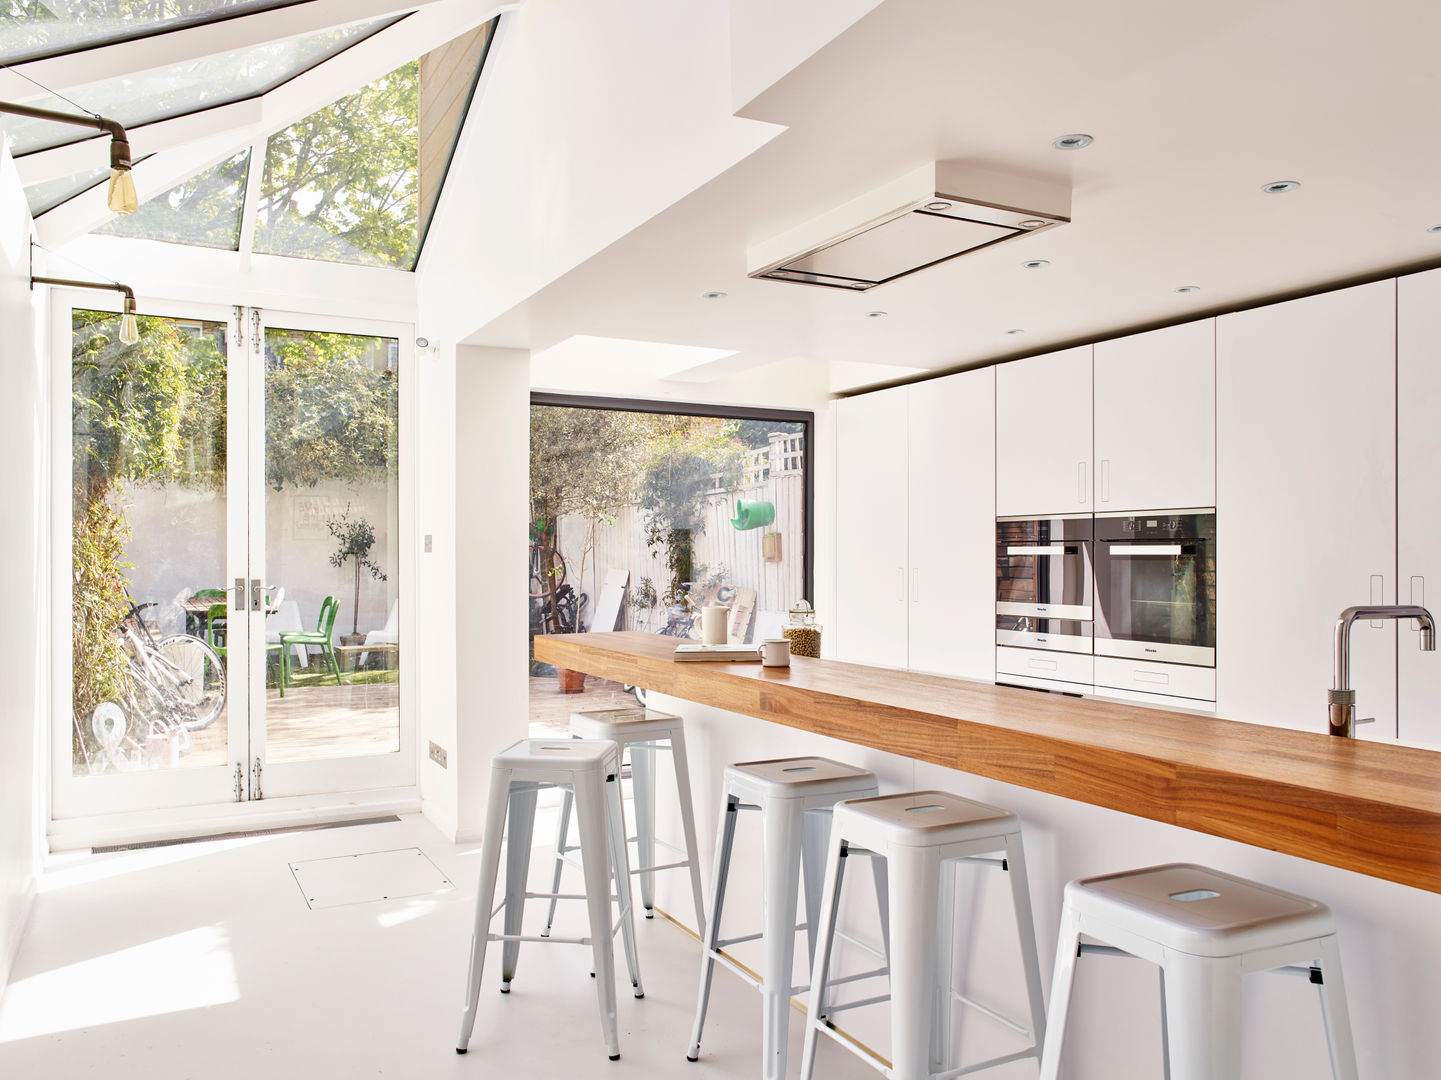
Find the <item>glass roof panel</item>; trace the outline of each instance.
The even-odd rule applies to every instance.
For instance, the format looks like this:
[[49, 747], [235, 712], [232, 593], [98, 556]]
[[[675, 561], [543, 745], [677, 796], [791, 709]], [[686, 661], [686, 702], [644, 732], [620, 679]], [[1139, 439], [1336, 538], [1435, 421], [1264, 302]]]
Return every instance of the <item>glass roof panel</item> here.
[[0, 64], [10, 64], [142, 37], [244, 14], [289, 6], [306, 0], [113, 0], [0, 0]]
[[145, 201], [134, 214], [116, 218], [94, 231], [103, 234], [231, 250], [238, 249], [250, 155], [250, 147], [235, 156], [178, 184], [162, 194]]
[[406, 269], [414, 268], [422, 236], [422, 223], [428, 226], [495, 27], [494, 19], [273, 136], [269, 140], [257, 216], [254, 249], [259, 252], [328, 261]]
[[[86, 110], [116, 120], [128, 128], [256, 96], [278, 86], [398, 20], [389, 18], [368, 20], [348, 27], [248, 48], [67, 89], [65, 94]], [[82, 128], [7, 115], [0, 123], [12, 139], [12, 152], [17, 156], [94, 137]], [[47, 95], [26, 104], [73, 113], [76, 108], [64, 98]]]
[[[108, 181], [110, 170], [108, 164], [27, 186], [24, 191], [31, 216], [35, 218], [99, 184]], [[147, 155], [135, 160], [136, 165], [152, 155]]]

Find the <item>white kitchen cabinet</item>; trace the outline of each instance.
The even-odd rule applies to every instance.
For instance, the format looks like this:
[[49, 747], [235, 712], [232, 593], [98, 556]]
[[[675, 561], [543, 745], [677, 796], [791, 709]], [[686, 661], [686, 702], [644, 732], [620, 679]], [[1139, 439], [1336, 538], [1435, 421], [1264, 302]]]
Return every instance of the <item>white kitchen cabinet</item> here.
[[908, 665], [908, 486], [907, 403], [910, 387], [902, 387], [843, 399], [837, 403], [837, 599], [835, 656], [851, 661], [897, 667]]
[[996, 368], [985, 368], [917, 384], [909, 387], [909, 668], [920, 671], [989, 680], [994, 672], [995, 524], [995, 445], [994, 412]]
[[837, 656], [851, 661], [990, 680], [994, 670], [994, 369], [983, 369], [841, 400], [838, 404], [837, 500], [838, 504]]
[[996, 512], [998, 516], [1039, 516], [1081, 512], [1093, 510], [1092, 430], [1092, 346], [1088, 345], [999, 365], [996, 374]]
[[[1327, 730], [1327, 690], [1332, 684], [1334, 624], [1340, 611], [1352, 604], [1395, 602], [1396, 503], [1395, 280], [1388, 280], [1223, 316], [1217, 320], [1217, 712], [1224, 717], [1323, 732]], [[1396, 624], [1358, 624], [1352, 636], [1351, 674], [1360, 716], [1376, 716], [1377, 723], [1358, 729], [1362, 738], [1394, 738], [1396, 731]]]
[[[1398, 602], [1429, 605], [1433, 615], [1441, 616], [1441, 486], [1437, 482], [1437, 464], [1441, 457], [1441, 269], [1399, 278], [1397, 303], [1398, 457]], [[1424, 652], [1419, 649], [1419, 632], [1414, 621], [1400, 624], [1398, 650], [1398, 738], [1405, 744], [1441, 749], [1441, 651]]]
[[1096, 344], [1094, 348], [1094, 437], [1096, 473], [1095, 511], [1099, 514], [1215, 506], [1216, 495], [1215, 320], [1206, 319]]

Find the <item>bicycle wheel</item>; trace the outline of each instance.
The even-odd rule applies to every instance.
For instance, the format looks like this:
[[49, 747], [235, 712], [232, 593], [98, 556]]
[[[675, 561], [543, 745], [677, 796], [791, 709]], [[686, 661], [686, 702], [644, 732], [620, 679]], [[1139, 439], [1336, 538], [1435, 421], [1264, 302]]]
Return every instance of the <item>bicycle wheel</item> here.
[[157, 648], [158, 655], [177, 669], [182, 683], [178, 690], [195, 710], [196, 718], [192, 721], [185, 721], [182, 726], [189, 731], [202, 729], [214, 721], [223, 710], [227, 694], [225, 665], [213, 648], [199, 638], [181, 634], [168, 637], [162, 640]]

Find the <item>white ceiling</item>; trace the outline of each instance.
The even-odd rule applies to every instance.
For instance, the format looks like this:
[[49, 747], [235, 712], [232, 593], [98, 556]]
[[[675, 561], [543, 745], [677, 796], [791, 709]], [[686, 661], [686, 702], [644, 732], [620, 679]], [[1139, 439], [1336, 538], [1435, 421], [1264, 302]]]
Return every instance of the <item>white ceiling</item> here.
[[[470, 342], [545, 350], [576, 335], [700, 346], [732, 354], [707, 364], [709, 378], [801, 355], [831, 360], [835, 390], [906, 373], [975, 364], [1413, 265], [1441, 262], [1441, 236], [1425, 229], [1441, 221], [1441, 142], [1434, 130], [1441, 99], [1441, 6], [1426, 0], [1218, 0], [1199, 6], [1144, 0], [1035, 0], [998, 4], [944, 0], [889, 0], [749, 104], [741, 115], [787, 126], [786, 131], [734, 167], [475, 333]], [[1070, 182], [1072, 224], [985, 250], [858, 295], [747, 278], [746, 250], [930, 161], [948, 158], [1037, 180]], [[1085, 151], [1056, 151], [1050, 140], [1075, 131], [1096, 136]], [[1265, 195], [1264, 182], [1300, 180], [1295, 193]], [[1045, 270], [1022, 269], [1031, 258], [1051, 261]]]

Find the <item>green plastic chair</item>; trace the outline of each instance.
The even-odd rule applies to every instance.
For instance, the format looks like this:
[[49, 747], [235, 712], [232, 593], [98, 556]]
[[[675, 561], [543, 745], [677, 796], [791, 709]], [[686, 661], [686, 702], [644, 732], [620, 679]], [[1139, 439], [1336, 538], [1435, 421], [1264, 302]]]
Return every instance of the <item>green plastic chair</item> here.
[[280, 682], [281, 696], [288, 685], [290, 668], [289, 661], [291, 647], [296, 645], [311, 646], [320, 646], [338, 685], [345, 685], [341, 677], [332, 641], [333, 626], [338, 612], [338, 601], [332, 596], [328, 596], [322, 601], [316, 631], [281, 631], [279, 637], [281, 676]]
[[222, 660], [227, 656], [228, 607], [226, 603], [222, 602], [210, 606], [207, 610], [205, 620], [205, 640]]

